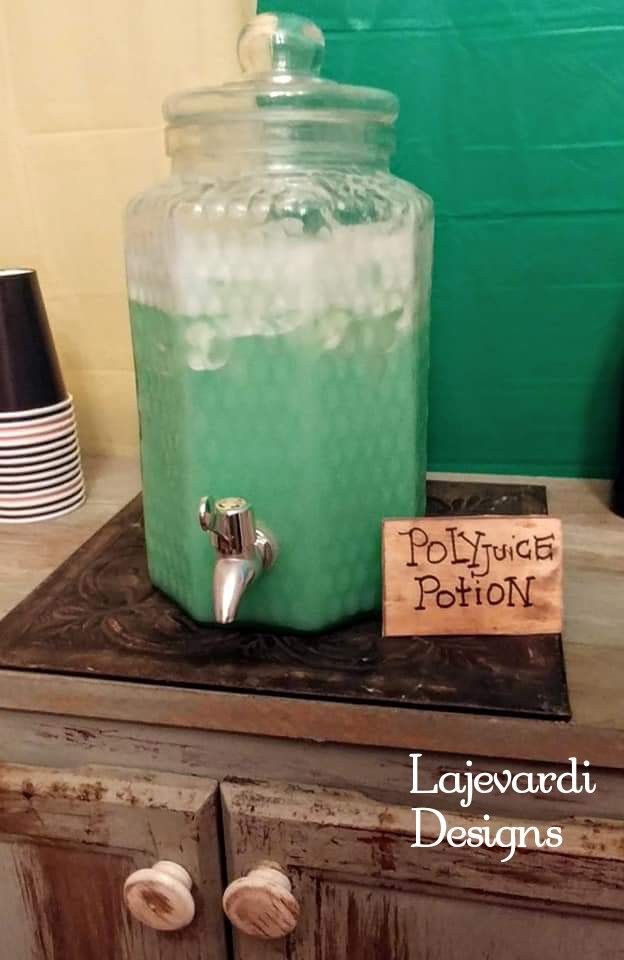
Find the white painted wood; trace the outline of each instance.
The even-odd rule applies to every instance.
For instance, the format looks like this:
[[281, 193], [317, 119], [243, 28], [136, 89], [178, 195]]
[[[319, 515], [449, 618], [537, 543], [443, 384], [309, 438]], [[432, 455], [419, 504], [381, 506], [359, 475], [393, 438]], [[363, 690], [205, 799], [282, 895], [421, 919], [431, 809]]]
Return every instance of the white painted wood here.
[[[376, 887], [372, 882], [361, 884], [322, 878], [312, 884], [310, 894], [319, 900], [311, 919], [319, 920], [308, 939], [291, 944], [287, 960], [622, 960], [624, 949], [621, 925], [608, 920], [549, 912], [538, 903], [529, 909], [487, 898], [480, 900], [445, 896], [444, 890], [433, 888], [420, 890]], [[244, 960], [262, 960], [251, 952]]]
[[[569, 823], [563, 850], [523, 849], [509, 863], [501, 863], [501, 849], [454, 848], [444, 843], [434, 849], [413, 849], [414, 817], [410, 808], [375, 803], [358, 793], [248, 781], [222, 784], [228, 876], [238, 876], [265, 858], [279, 862], [287, 872], [300, 908], [299, 922], [288, 938], [263, 942], [235, 929], [235, 960], [487, 960], [589, 960], [622, 960], [624, 954], [623, 920], [621, 891], [624, 842], [623, 825], [584, 821]], [[449, 816], [449, 825], [479, 822], [479, 818]]]
[[587, 659], [581, 664], [593, 704], [606, 723], [602, 726], [573, 721], [569, 723], [541, 720], [358, 704], [175, 687], [0, 669], [0, 707], [17, 711], [50, 713], [97, 720], [114, 718], [120, 722], [160, 725], [186, 730], [191, 729], [310, 741], [399, 749], [457, 753], [472, 757], [502, 757], [548, 763], [565, 763], [570, 756], [589, 757], [594, 765], [624, 770], [624, 728], [608, 719], [618, 713], [624, 681], [624, 646], [618, 651], [587, 648]]
[[[188, 774], [220, 780], [230, 777], [242, 778], [259, 769], [265, 780], [360, 790], [372, 799], [399, 804], [406, 804], [412, 781], [409, 751], [308, 742], [303, 745], [295, 740], [162, 727], [31, 713], [0, 712], [0, 755], [20, 763], [74, 766], [109, 764], [152, 772], [163, 771]], [[564, 794], [557, 791], [530, 797], [530, 815], [556, 823], [559, 817], [588, 816], [619, 820], [624, 809], [624, 773], [592, 767], [592, 776], [598, 788], [594, 794]], [[527, 817], [527, 796], [512, 792], [505, 794], [476, 794], [471, 808], [475, 813]], [[464, 756], [426, 752], [419, 762], [420, 779], [423, 789], [430, 789], [443, 774], [466, 771]], [[472, 772], [541, 771], [563, 772], [570, 765], [546, 767], [525, 761], [479, 759], [473, 758]], [[439, 798], [444, 809], [461, 812], [459, 795], [451, 794]]]
[[[221, 869], [215, 782], [203, 778], [106, 768], [70, 769], [0, 765], [0, 960], [12, 960], [207, 960], [227, 960], [221, 897]], [[152, 875], [156, 861], [158, 885], [151, 888], [156, 914], [167, 914], [163, 891], [177, 921], [177, 932], [166, 932], [140, 921], [124, 906], [124, 886], [129, 876]]]
[[248, 874], [231, 882], [226, 888], [223, 898], [223, 908], [228, 918], [238, 930], [250, 936], [268, 940], [275, 939], [286, 936], [295, 929], [299, 915], [299, 905], [293, 894], [289, 878], [278, 864], [267, 861], [259, 864], [250, 870]]
[[195, 913], [195, 902], [191, 892], [192, 878], [182, 866], [171, 861], [159, 861], [149, 868], [143, 868], [134, 872], [126, 879], [123, 890], [126, 906], [137, 920], [154, 929], [164, 931], [172, 931], [182, 929], [192, 923]]
[[16, 844], [0, 839], [0, 917], [2, 921], [0, 936], [0, 955], [4, 959], [2, 945], [11, 947], [11, 960], [29, 960], [36, 955], [37, 937], [41, 932], [33, 924], [24, 895], [19, 883], [14, 882], [17, 870], [15, 855], [17, 851]]

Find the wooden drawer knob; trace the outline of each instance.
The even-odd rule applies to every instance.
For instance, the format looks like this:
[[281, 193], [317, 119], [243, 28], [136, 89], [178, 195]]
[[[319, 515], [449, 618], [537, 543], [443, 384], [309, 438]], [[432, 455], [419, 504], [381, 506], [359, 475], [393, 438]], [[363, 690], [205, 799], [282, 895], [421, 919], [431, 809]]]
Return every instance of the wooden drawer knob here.
[[262, 862], [245, 876], [230, 883], [226, 889], [223, 898], [223, 908], [228, 918], [237, 929], [253, 937], [264, 939], [274, 939], [286, 936], [292, 932], [297, 924], [299, 913], [299, 905], [291, 891], [291, 883], [284, 871], [277, 863]]
[[173, 931], [186, 927], [192, 922], [195, 912], [195, 902], [191, 892], [192, 880], [188, 872], [181, 866], [171, 861], [162, 860], [156, 863], [150, 868], [139, 869], [131, 874], [124, 883], [124, 900], [131, 914], [142, 923], [154, 929], [165, 931]]

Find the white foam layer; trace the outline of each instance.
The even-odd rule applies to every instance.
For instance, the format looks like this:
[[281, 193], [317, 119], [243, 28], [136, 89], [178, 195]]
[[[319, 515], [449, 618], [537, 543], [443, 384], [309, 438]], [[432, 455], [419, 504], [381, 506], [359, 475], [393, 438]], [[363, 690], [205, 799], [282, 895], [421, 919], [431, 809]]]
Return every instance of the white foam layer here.
[[[274, 220], [254, 230], [208, 229], [205, 223], [177, 222], [173, 217], [168, 243], [163, 237], [143, 243], [135, 241], [130, 244], [127, 259], [129, 294], [136, 302], [188, 317], [201, 317], [209, 321], [209, 329], [226, 338], [260, 335], [271, 336], [292, 330], [321, 315], [335, 325], [338, 338], [345, 314], [391, 319], [400, 331], [412, 326], [417, 292], [415, 229], [411, 221], [390, 232], [386, 224], [340, 225], [306, 236], [301, 219]], [[198, 342], [209, 333], [199, 325], [196, 331]], [[331, 341], [332, 329], [326, 331]]]

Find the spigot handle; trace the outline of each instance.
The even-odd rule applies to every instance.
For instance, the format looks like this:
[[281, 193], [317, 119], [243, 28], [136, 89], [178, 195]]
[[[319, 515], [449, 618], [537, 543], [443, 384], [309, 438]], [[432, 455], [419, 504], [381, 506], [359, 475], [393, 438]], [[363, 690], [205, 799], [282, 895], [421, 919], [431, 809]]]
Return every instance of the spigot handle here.
[[209, 534], [217, 554], [213, 575], [213, 608], [217, 623], [229, 623], [234, 620], [243, 594], [250, 585], [264, 570], [268, 570], [274, 564], [277, 554], [277, 545], [270, 531], [262, 527], [256, 528], [254, 515], [251, 505], [246, 499], [239, 497], [222, 498], [213, 503], [204, 496], [199, 504], [199, 522], [202, 529]]
[[220, 542], [216, 544], [225, 554], [241, 554], [253, 547], [256, 536], [254, 516], [250, 503], [243, 498], [237, 497], [222, 498], [212, 503], [209, 498], [205, 497], [200, 500], [199, 513], [199, 524], [205, 532], [212, 533]]
[[200, 505], [200, 523], [203, 529], [211, 532], [216, 540], [215, 544], [222, 555], [231, 556], [242, 556], [254, 549], [256, 537], [256, 531], [253, 511], [249, 502], [243, 498], [231, 497], [215, 501], [210, 510], [208, 503], [203, 501]]
[[215, 518], [210, 499], [207, 497], [202, 497], [200, 501], [198, 514], [199, 524], [203, 531], [207, 533], [215, 531]]

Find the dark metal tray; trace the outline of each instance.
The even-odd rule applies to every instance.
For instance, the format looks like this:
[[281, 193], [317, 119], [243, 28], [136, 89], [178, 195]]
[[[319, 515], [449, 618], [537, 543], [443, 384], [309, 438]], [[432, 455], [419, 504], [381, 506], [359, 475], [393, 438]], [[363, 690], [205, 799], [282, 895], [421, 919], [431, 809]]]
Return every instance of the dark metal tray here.
[[[560, 634], [525, 637], [436, 637], [382, 638], [377, 617], [318, 635], [301, 635], [261, 630], [221, 628], [197, 624], [150, 584], [147, 572], [140, 497], [133, 500], [0, 622], [0, 667], [230, 691], [399, 706], [562, 719], [571, 718]], [[428, 484], [428, 512], [432, 515], [547, 514], [546, 492], [542, 486], [432, 481]]]

